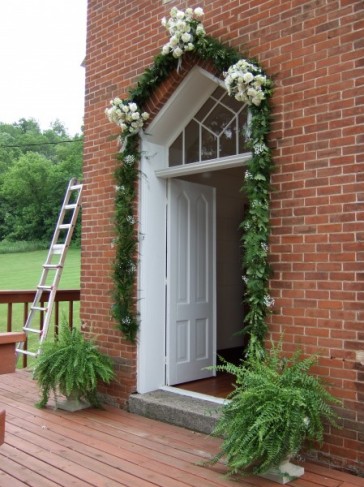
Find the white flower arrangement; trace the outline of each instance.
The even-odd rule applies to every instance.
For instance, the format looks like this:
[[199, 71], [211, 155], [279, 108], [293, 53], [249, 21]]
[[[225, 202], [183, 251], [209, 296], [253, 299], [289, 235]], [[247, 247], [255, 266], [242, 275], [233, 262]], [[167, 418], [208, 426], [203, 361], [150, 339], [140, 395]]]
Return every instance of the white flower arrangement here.
[[225, 78], [225, 85], [229, 95], [234, 96], [236, 100], [247, 103], [249, 105], [259, 106], [266, 97], [265, 89], [271, 86], [270, 80], [264, 75], [259, 67], [243, 59], [241, 59], [235, 64], [229, 67], [228, 71], [223, 73]]
[[162, 47], [162, 54], [165, 55], [172, 53], [173, 57], [179, 58], [186, 52], [195, 50], [195, 38], [204, 37], [206, 33], [202, 23], [198, 19], [204, 15], [203, 9], [199, 7], [194, 9], [188, 8], [184, 11], [180, 10], [175, 7], [173, 7], [170, 12], [170, 17], [167, 21], [166, 17], [162, 17], [162, 24], [168, 31], [171, 36], [169, 42]]
[[110, 101], [111, 107], [105, 109], [105, 113], [110, 122], [116, 123], [120, 127], [122, 136], [132, 135], [138, 133], [143, 126], [145, 121], [149, 119], [149, 114], [146, 112], [141, 112], [136, 103], [125, 101], [117, 97]]
[[265, 306], [268, 308], [272, 308], [274, 306], [275, 302], [274, 298], [273, 298], [268, 294], [266, 294], [263, 299], [264, 301]]

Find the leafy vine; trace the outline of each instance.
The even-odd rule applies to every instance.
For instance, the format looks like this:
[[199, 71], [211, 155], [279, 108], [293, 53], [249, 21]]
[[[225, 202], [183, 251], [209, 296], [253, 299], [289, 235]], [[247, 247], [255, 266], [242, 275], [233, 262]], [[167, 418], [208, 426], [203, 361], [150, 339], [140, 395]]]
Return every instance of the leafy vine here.
[[[145, 70], [134, 87], [129, 90], [129, 98], [121, 103], [125, 105], [132, 103], [140, 113], [155, 90], [169, 75], [172, 71], [179, 68], [184, 51], [191, 51], [200, 59], [210, 61], [218, 71], [224, 74], [226, 87], [230, 95], [248, 104], [251, 116], [245, 131], [247, 146], [252, 152], [252, 156], [247, 165], [242, 189], [247, 196], [249, 207], [241, 224], [243, 231], [242, 244], [243, 250], [243, 279], [245, 283], [244, 301], [248, 304], [248, 311], [244, 319], [244, 331], [250, 336], [248, 353], [259, 358], [264, 355], [264, 342], [267, 331], [266, 319], [274, 304], [269, 292], [270, 267], [268, 262], [270, 181], [270, 175], [273, 167], [271, 153], [267, 143], [270, 126], [270, 108], [269, 101], [272, 94], [272, 83], [256, 61], [243, 59], [236, 50], [206, 35], [201, 23], [189, 8], [187, 13], [172, 8], [170, 21], [163, 20], [163, 25], [172, 30], [170, 34], [178, 37], [165, 45], [161, 53], [155, 57], [152, 65]], [[137, 336], [138, 324], [134, 289], [136, 276], [138, 242], [134, 218], [134, 207], [136, 195], [136, 186], [139, 175], [138, 165], [139, 157], [139, 139], [137, 133], [122, 126], [120, 136], [123, 143], [118, 156], [120, 163], [115, 174], [117, 186], [116, 199], [116, 252], [114, 272], [114, 297], [113, 314], [127, 339], [134, 342]], [[198, 18], [202, 16], [201, 9], [198, 9]]]

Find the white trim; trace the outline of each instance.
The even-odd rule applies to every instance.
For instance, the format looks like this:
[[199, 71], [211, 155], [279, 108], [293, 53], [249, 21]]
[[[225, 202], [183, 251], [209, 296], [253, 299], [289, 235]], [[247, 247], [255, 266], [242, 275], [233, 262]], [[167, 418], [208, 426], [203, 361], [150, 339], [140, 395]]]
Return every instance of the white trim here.
[[166, 179], [176, 177], [195, 174], [210, 171], [225, 169], [242, 166], [252, 157], [251, 152], [242, 154], [241, 154], [224, 158], [216, 159], [177, 166], [171, 167], [164, 169], [156, 170], [155, 173], [157, 177]]
[[[139, 205], [139, 251], [140, 259], [138, 269], [138, 308], [140, 320], [137, 354], [137, 392], [143, 393], [159, 389], [166, 384], [165, 369], [165, 325], [166, 301], [165, 290], [166, 268], [166, 187], [168, 178], [244, 165], [251, 157], [250, 153], [225, 158], [168, 168], [168, 141], [179, 133], [186, 119], [192, 117], [191, 109], [204, 102], [222, 81], [201, 68], [195, 66], [186, 77], [148, 127], [148, 132], [141, 135], [141, 149]], [[206, 400], [213, 400], [213, 396], [206, 396]], [[189, 392], [185, 395], [194, 395]], [[175, 392], [180, 390], [173, 388]]]
[[224, 87], [223, 82], [202, 68], [195, 65], [182, 82], [176, 89], [167, 102], [161, 109], [158, 114], [147, 127], [146, 131], [141, 133], [141, 138], [163, 146], [168, 147], [191, 119], [196, 112], [205, 102], [215, 90], [219, 86]]
[[[165, 231], [166, 227], [165, 216], [166, 192], [166, 181], [155, 176], [155, 169], [162, 166], [164, 159], [164, 151], [162, 147], [143, 141], [139, 184], [140, 182], [139, 217], [139, 253], [138, 308], [140, 323], [138, 342], [137, 377], [137, 389], [139, 393], [149, 392], [156, 389], [165, 384], [165, 288]], [[145, 154], [155, 154], [152, 160], [146, 158]]]
[[203, 400], [215, 403], [224, 405], [229, 403], [231, 401], [230, 400], [204, 394], [192, 391], [190, 391], [170, 386], [163, 386], [159, 389], [168, 392], [194, 398]]

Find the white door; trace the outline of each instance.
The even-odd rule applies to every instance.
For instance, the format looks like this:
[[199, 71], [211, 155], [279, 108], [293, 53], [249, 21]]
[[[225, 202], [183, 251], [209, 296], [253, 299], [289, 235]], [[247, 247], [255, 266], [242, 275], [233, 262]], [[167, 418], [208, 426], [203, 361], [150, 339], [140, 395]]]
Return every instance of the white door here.
[[167, 249], [167, 386], [213, 376], [216, 371], [203, 369], [216, 364], [216, 309], [215, 220], [215, 189], [211, 187], [179, 180], [169, 180]]

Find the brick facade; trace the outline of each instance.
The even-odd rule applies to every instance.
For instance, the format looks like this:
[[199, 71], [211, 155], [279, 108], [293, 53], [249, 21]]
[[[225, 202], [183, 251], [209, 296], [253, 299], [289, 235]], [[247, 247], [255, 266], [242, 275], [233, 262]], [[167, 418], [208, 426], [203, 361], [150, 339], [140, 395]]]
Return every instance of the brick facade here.
[[[344, 400], [344, 430], [328, 432], [325, 444], [317, 458], [322, 462], [353, 470], [364, 470], [364, 203], [364, 91], [364, 4], [361, 0], [216, 0], [195, 2], [150, 0], [89, 0], [86, 69], [84, 194], [83, 205], [82, 272], [81, 311], [84, 331], [96, 335], [102, 349], [114, 357], [118, 367], [118, 381], [105, 392], [122, 406], [136, 387], [136, 348], [122, 338], [110, 316], [112, 282], [114, 179], [116, 142], [109, 137], [118, 130], [105, 119], [104, 110], [114, 96], [124, 97], [168, 39], [160, 21], [175, 6], [182, 8], [201, 6], [205, 12], [203, 23], [208, 34], [235, 47], [244, 55], [257, 58], [275, 82], [271, 144], [276, 169], [272, 178], [271, 227], [272, 231], [270, 251], [274, 275], [270, 286], [277, 305], [269, 325], [274, 339], [283, 331], [287, 350], [300, 346], [308, 353], [320, 351], [321, 358], [317, 373], [330, 380], [333, 393]], [[179, 76], [173, 75], [153, 96], [149, 108], [156, 112], [179, 83]]]

